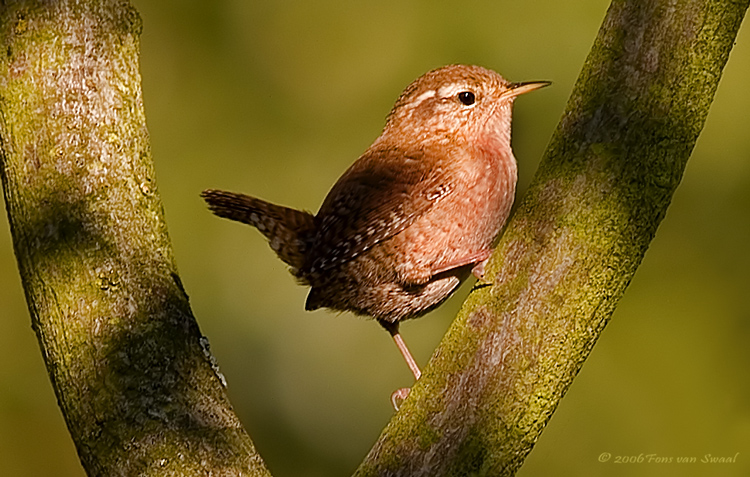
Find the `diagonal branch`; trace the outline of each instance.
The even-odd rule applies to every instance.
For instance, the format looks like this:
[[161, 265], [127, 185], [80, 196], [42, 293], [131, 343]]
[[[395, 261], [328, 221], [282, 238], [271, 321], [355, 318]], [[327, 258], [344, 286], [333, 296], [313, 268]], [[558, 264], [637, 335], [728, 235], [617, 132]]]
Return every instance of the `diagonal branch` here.
[[397, 476], [512, 475], [518, 470], [603, 330], [643, 257], [670, 202], [703, 124], [749, 1], [667, 0], [614, 0], [533, 183], [505, 233], [487, 270], [489, 284], [476, 286], [409, 397], [355, 475]]
[[[0, 33], [4, 46], [0, 64], [0, 169], [18, 264], [34, 326], [58, 400], [88, 475], [269, 475], [229, 403], [178, 276], [156, 186], [141, 97], [138, 58], [139, 16], [126, 1], [5, 1], [0, 10]], [[357, 475], [497, 475], [514, 473], [522, 463], [601, 332], [641, 260], [670, 201], [703, 123], [748, 1], [677, 1], [614, 1], [539, 172], [487, 270], [488, 284], [476, 288], [410, 396], [362, 465]]]
[[61, 410], [88, 475], [268, 475], [232, 408], [205, 342], [194, 319], [177, 271], [157, 190], [142, 101], [138, 66], [141, 19], [127, 1], [39, 1], [4, 2], [0, 10], [0, 35], [3, 53], [0, 57], [0, 169], [15, 251], [32, 321]]

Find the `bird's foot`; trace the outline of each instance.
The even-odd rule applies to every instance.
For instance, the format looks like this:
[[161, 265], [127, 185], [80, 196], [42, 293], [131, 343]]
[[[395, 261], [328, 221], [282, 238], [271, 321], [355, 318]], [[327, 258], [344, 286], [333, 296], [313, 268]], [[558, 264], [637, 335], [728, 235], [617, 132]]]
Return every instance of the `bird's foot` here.
[[398, 411], [400, 407], [404, 401], [408, 396], [410, 392], [410, 388], [401, 388], [394, 391], [391, 395], [391, 402], [395, 410]]
[[475, 264], [472, 269], [472, 273], [479, 281], [484, 282], [485, 272], [485, 267], [489, 259], [489, 257]]

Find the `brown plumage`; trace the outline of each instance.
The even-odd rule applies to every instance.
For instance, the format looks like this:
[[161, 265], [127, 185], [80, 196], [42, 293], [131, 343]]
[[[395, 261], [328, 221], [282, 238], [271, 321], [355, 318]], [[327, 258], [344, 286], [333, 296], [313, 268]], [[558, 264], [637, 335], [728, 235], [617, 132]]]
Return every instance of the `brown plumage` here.
[[420, 373], [398, 333], [399, 321], [419, 316], [442, 303], [473, 271], [480, 275], [494, 240], [507, 219], [515, 194], [516, 164], [510, 145], [511, 107], [515, 96], [545, 86], [548, 82], [510, 83], [494, 72], [477, 66], [452, 65], [428, 72], [406, 88], [389, 114], [382, 134], [342, 176], [333, 187], [315, 216], [248, 196], [208, 189], [202, 195], [215, 214], [255, 226], [268, 240], [273, 249], [301, 282], [312, 287], [306, 302], [307, 311], [323, 307], [375, 317], [392, 335], [417, 378]]

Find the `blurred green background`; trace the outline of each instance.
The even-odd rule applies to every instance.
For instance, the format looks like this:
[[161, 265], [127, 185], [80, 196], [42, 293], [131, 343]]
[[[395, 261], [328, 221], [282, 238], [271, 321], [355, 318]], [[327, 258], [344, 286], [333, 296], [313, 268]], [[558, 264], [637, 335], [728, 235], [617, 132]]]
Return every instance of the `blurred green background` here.
[[[355, 469], [393, 413], [388, 398], [393, 389], [411, 384], [410, 374], [386, 333], [373, 322], [349, 316], [303, 310], [305, 295], [255, 230], [210, 216], [197, 193], [210, 186], [245, 192], [283, 204], [315, 211], [335, 179], [376, 137], [393, 102], [405, 85], [430, 68], [456, 62], [482, 64], [515, 81], [549, 79], [554, 87], [520, 98], [516, 103], [513, 142], [520, 169], [519, 195], [527, 188], [609, 4], [605, 0], [513, 2], [509, 1], [251, 2], [245, 0], [133, 1], [143, 17], [142, 68], [145, 105], [160, 189], [181, 274], [197, 318], [227, 378], [233, 404], [275, 476], [347, 476]], [[744, 25], [727, 67], [708, 120], [668, 214], [619, 308], [519, 475], [750, 475], [750, 382], [748, 378], [750, 321], [750, 112], [750, 27]], [[20, 285], [5, 214], [0, 215], [0, 474], [11, 476], [83, 476], [82, 471], [47, 378]], [[419, 362], [425, 365], [468, 290], [466, 286], [443, 308], [402, 328]], [[616, 456], [652, 454], [662, 457], [738, 456], [736, 464], [619, 464], [597, 462], [604, 451]]]

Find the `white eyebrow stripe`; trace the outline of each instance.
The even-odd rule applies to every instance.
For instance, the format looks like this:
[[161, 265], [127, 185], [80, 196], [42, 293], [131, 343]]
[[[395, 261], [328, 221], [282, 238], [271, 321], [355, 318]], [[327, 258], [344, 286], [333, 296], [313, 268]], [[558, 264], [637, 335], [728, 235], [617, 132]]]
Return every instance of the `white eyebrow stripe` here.
[[436, 90], [430, 90], [424, 93], [423, 93], [417, 97], [411, 102], [410, 107], [414, 107], [418, 106], [422, 102], [436, 95]]
[[453, 96], [459, 92], [469, 90], [466, 84], [462, 83], [452, 83], [441, 87], [437, 90], [437, 94], [442, 98], [448, 98]]

